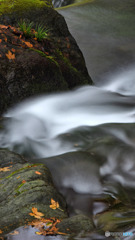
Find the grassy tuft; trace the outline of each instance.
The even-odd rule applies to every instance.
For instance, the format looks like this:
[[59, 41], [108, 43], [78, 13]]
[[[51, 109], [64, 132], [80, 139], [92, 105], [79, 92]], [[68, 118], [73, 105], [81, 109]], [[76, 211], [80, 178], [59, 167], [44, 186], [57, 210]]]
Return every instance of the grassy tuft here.
[[44, 40], [43, 39], [48, 37], [48, 29], [45, 29], [44, 26], [40, 25], [38, 25], [37, 27], [36, 25], [35, 34], [35, 39], [36, 37], [38, 41]]
[[33, 22], [26, 22], [25, 20], [21, 20], [18, 24], [20, 29], [23, 33], [25, 37], [31, 37], [32, 36], [32, 32], [31, 29], [32, 31]]
[[25, 20], [21, 20], [18, 24], [18, 25], [20, 29], [23, 33], [25, 37], [35, 37], [38, 41], [42, 41], [44, 39], [48, 37], [48, 31], [50, 30], [46, 29], [45, 28], [45, 27], [41, 25], [37, 25], [36, 28], [37, 29], [34, 29], [32, 28], [34, 24], [32, 23], [34, 22], [26, 22]]

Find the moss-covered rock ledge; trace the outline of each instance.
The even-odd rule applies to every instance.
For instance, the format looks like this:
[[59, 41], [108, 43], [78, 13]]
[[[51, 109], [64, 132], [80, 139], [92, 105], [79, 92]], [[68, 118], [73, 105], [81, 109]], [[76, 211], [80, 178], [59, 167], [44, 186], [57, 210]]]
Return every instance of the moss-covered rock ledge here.
[[[37, 208], [37, 211], [43, 213], [46, 218], [50, 218], [54, 217], [60, 219], [67, 217], [66, 207], [66, 203], [63, 197], [58, 193], [53, 184], [50, 172], [43, 164], [31, 164], [27, 162], [19, 155], [10, 151], [1, 149], [0, 152], [0, 229], [0, 233], [3, 234], [12, 230], [20, 226], [22, 226], [36, 219], [35, 217], [30, 215], [32, 212], [32, 207]], [[51, 203], [51, 199], [52, 199], [59, 203], [60, 209], [54, 209], [50, 208]]]
[[31, 164], [26, 161], [21, 155], [17, 154], [5, 149], [0, 149], [0, 237], [5, 235], [14, 230], [20, 226], [25, 226], [29, 225], [33, 227], [39, 228], [40, 233], [46, 234], [45, 229], [45, 223], [49, 223], [50, 228], [50, 232], [47, 226], [47, 235], [53, 235], [61, 234], [76, 235], [81, 232], [88, 234], [95, 229], [91, 219], [85, 216], [81, 215], [76, 216], [68, 218], [66, 202], [61, 194], [59, 194], [53, 184], [50, 172], [49, 171], [44, 164]]
[[[17, 1], [9, 0], [0, 0], [0, 104], [1, 102], [0, 111], [0, 115], [10, 106], [30, 96], [51, 92], [66, 90], [85, 84], [92, 84], [92, 81], [88, 74], [83, 56], [76, 43], [76, 42], [69, 32], [64, 19], [58, 12], [54, 10], [50, 1], [30, 0], [15, 0]], [[46, 38], [40, 41], [33, 36], [27, 37], [19, 28], [18, 22], [23, 21], [29, 23], [33, 23], [32, 31], [35, 31], [36, 26], [39, 25], [48, 29], [48, 34]]]

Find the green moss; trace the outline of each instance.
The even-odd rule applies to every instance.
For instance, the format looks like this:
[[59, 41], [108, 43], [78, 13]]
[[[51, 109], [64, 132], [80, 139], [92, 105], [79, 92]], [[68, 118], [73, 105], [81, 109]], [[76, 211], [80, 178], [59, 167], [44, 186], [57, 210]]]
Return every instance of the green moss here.
[[62, 53], [58, 48], [56, 51], [58, 58], [62, 60], [64, 62], [65, 62], [68, 67], [73, 71], [77, 73], [78, 73], [78, 70], [74, 67], [72, 65], [68, 58], [64, 57]]
[[[22, 171], [22, 170], [25, 170], [25, 169], [31, 168], [31, 167], [35, 166], [35, 164], [32, 164], [30, 165], [30, 164], [26, 164], [26, 167], [21, 168], [11, 173], [10, 175], [7, 176], [6, 179], [7, 179], [13, 176], [14, 174], [16, 174]], [[40, 165], [42, 165], [41, 163]], [[37, 165], [37, 164], [36, 165]]]
[[32, 48], [28, 48], [31, 50], [36, 52], [40, 54], [41, 56], [46, 57], [46, 54], [43, 52], [37, 49]]
[[19, 189], [26, 183], [21, 183], [16, 189], [15, 191], [20, 194], [20, 193]]
[[31, 48], [29, 49], [32, 50], [40, 54], [41, 56], [46, 58], [50, 60], [56, 64], [58, 66], [59, 65], [53, 56], [48, 56], [43, 52], [37, 49]]
[[48, 7], [52, 7], [52, 3], [51, 0], [46, 1], [44, 0], [0, 0], [0, 14], [8, 13], [12, 13], [14, 11], [20, 12], [24, 10], [29, 10], [33, 8], [37, 9], [38, 8], [45, 7], [43, 6]]

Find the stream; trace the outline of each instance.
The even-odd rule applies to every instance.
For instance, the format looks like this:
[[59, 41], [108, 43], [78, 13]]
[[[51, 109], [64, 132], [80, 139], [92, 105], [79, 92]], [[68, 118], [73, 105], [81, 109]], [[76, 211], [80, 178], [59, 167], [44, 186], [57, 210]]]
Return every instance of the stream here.
[[[121, 232], [128, 231], [130, 234], [126, 236], [116, 234], [112, 236], [102, 233], [93, 233], [91, 236], [82, 238], [77, 237], [76, 239], [90, 240], [99, 239], [124, 239], [131, 240], [135, 239], [135, 158], [135, 70], [134, 66], [135, 58], [135, 33], [133, 32], [134, 8], [133, 1], [123, 1], [124, 6], [120, 3], [115, 10], [112, 3], [116, 4], [116, 1], [110, 0], [110, 5], [107, 4], [107, 0], [97, 0], [83, 4], [57, 9], [65, 18], [70, 30], [80, 47], [85, 57], [86, 63], [90, 74], [95, 83], [95, 86], [87, 86], [75, 89], [71, 91], [62, 93], [43, 95], [39, 97], [29, 99], [15, 106], [4, 114], [5, 119], [4, 124], [4, 129], [0, 133], [0, 147], [9, 149], [22, 154], [28, 158], [33, 162], [37, 162], [45, 163], [51, 171], [55, 185], [64, 196], [67, 202], [70, 216], [81, 213], [92, 217], [96, 226], [108, 225], [108, 220], [112, 225], [112, 232]], [[116, 202], [123, 203], [126, 207], [121, 210], [119, 207], [114, 222], [110, 216], [107, 220], [100, 221], [95, 215], [108, 209], [110, 200], [115, 209]], [[39, 239], [56, 240], [66, 239], [62, 237], [44, 237]], [[27, 238], [24, 233], [20, 234], [20, 239], [25, 239], [29, 240], [27, 232]], [[18, 239], [15, 237], [11, 236], [7, 239]], [[122, 225], [125, 220], [126, 225]], [[33, 240], [38, 239], [33, 236]]]
[[[134, 213], [134, 205], [135, 197], [134, 193], [135, 187], [135, 118], [135, 71], [132, 66], [123, 73], [119, 74], [106, 83], [99, 87], [95, 86], [87, 86], [79, 88], [69, 92], [47, 95], [32, 99], [27, 100], [11, 109], [4, 115], [5, 119], [4, 129], [0, 134], [0, 147], [5, 148], [21, 153], [33, 162], [45, 163], [49, 168], [52, 174], [54, 182], [59, 191], [63, 194], [67, 202], [70, 216], [82, 213], [92, 217], [108, 208], [108, 202], [105, 201], [105, 196], [112, 198], [113, 200], [117, 199], [124, 204], [129, 204], [126, 208], [127, 213], [126, 217], [130, 218], [129, 206]], [[87, 238], [90, 239], [106, 239], [98, 235]], [[118, 226], [124, 217], [122, 212], [120, 212]], [[135, 223], [135, 214], [132, 222]], [[99, 222], [95, 220], [95, 225]], [[131, 234], [135, 234], [133, 229]]]

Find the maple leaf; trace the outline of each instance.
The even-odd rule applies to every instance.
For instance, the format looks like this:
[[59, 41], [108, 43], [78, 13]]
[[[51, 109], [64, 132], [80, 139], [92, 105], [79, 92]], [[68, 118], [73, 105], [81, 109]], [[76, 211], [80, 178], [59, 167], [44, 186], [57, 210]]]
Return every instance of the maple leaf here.
[[0, 44], [2, 41], [2, 39], [0, 39]]
[[3, 167], [5, 168], [0, 168], [0, 172], [4, 172], [11, 171], [9, 168], [11, 167]]
[[41, 175], [43, 174], [38, 171], [35, 171], [36, 174]]
[[51, 198], [51, 203], [50, 208], [54, 209], [59, 208], [59, 203], [54, 200]]
[[29, 215], [34, 216], [34, 217], [40, 219], [43, 215], [44, 217], [44, 214], [40, 212], [37, 211], [37, 208], [33, 207], [32, 210], [33, 213], [29, 213]]
[[8, 26], [2, 25], [0, 25], [0, 28], [3, 29], [8, 29]]
[[0, 230], [0, 234], [4, 233], [2, 232], [4, 231]]
[[10, 235], [18, 235], [19, 233], [20, 232], [15, 230], [14, 232], [10, 233]]
[[27, 46], [28, 47], [32, 48], [34, 46], [29, 42], [27, 42], [23, 40], [21, 41], [24, 42]]
[[12, 54], [12, 52], [8, 50], [8, 53], [6, 55], [9, 60], [11, 59], [15, 59], [15, 54]]

